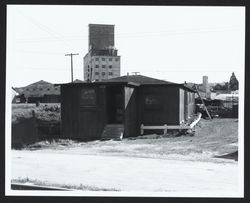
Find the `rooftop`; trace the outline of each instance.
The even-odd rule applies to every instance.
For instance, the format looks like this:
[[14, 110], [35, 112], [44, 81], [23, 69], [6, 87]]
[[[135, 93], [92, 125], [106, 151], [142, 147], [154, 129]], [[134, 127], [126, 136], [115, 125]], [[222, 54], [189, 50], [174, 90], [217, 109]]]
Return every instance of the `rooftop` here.
[[101, 27], [107, 27], [108, 26], [113, 27], [116, 25], [110, 24], [89, 24], [89, 27], [93, 26], [94, 27], [98, 27], [96, 26]]
[[141, 75], [125, 75], [127, 76], [123, 76], [110, 79], [101, 81], [104, 82], [123, 82], [130, 83], [128, 82], [136, 83], [141, 85], [152, 84], [177, 84], [175, 83], [163, 80], [161, 80], [145, 76]]

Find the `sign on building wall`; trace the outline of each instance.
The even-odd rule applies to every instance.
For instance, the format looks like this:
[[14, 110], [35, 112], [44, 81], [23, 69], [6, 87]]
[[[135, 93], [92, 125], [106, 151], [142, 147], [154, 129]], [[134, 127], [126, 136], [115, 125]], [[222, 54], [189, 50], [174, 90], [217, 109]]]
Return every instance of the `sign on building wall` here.
[[81, 90], [80, 101], [80, 105], [83, 106], [95, 106], [96, 104], [96, 94], [95, 89], [88, 88], [88, 89], [86, 88]]
[[162, 104], [161, 103], [161, 97], [160, 99], [159, 95], [149, 94], [147, 95], [145, 95], [144, 100], [144, 104], [147, 109], [157, 109], [161, 108]]

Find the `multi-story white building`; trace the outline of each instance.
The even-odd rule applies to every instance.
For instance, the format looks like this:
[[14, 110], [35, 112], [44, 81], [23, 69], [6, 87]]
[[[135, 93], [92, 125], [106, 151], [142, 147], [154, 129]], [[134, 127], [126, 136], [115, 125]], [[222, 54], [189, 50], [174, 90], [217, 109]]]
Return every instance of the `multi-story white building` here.
[[114, 25], [90, 24], [89, 27], [89, 49], [88, 53], [84, 56], [84, 81], [100, 81], [120, 76], [120, 56], [117, 55], [117, 51], [114, 47]]

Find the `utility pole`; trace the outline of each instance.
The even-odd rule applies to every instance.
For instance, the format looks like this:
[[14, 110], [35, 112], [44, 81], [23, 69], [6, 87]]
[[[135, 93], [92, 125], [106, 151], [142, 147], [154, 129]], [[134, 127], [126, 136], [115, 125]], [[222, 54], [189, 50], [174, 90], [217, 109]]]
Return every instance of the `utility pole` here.
[[71, 56], [71, 82], [73, 82], [73, 56], [76, 55], [80, 55], [77, 53], [74, 54], [72, 53], [68, 54], [65, 54], [65, 56]]

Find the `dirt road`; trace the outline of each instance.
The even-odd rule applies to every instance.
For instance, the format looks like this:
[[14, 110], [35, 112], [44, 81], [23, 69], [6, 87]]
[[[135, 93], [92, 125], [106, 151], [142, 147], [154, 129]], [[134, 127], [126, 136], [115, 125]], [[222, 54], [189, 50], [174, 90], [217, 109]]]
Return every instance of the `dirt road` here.
[[237, 196], [238, 192], [238, 177], [237, 179], [238, 169], [237, 162], [214, 163], [210, 162], [179, 161], [162, 159], [142, 158], [115, 156], [86, 155], [67, 152], [63, 153], [58, 150], [18, 151], [12, 150], [12, 179], [17, 179], [28, 178], [31, 180], [38, 180], [47, 184], [70, 185], [78, 186], [83, 185], [108, 190], [113, 190], [133, 192], [170, 192], [174, 193], [191, 194], [194, 196]]

